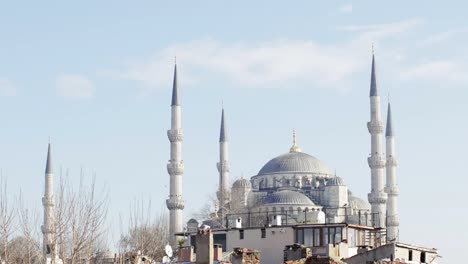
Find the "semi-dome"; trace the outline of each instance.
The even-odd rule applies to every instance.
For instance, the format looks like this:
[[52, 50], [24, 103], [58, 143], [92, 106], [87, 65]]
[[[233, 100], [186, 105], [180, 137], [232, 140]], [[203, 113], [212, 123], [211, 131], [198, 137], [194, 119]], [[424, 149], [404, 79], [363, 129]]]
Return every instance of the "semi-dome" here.
[[258, 175], [262, 175], [284, 173], [305, 173], [325, 175], [332, 175], [330, 170], [323, 162], [316, 158], [308, 154], [301, 152], [290, 152], [274, 158], [265, 164], [259, 172]]
[[371, 205], [366, 201], [358, 197], [352, 195], [352, 192], [351, 195], [348, 196], [348, 199], [350, 206], [360, 210], [369, 210], [371, 209]]
[[263, 204], [281, 204], [302, 205], [315, 206], [315, 204], [305, 195], [301, 193], [295, 191], [287, 190], [281, 190], [283, 191], [278, 191], [270, 194], [264, 197], [264, 201]]
[[334, 177], [327, 181], [326, 187], [327, 186], [343, 186], [345, 185], [344, 182], [341, 177], [336, 177], [336, 176]]
[[233, 184], [233, 188], [252, 188], [250, 181], [242, 177], [240, 179], [236, 180]]

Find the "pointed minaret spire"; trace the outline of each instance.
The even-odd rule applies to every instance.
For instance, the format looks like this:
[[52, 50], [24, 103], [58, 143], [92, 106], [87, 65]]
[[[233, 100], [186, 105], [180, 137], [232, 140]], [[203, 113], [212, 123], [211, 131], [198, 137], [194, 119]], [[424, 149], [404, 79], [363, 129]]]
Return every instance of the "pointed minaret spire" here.
[[378, 91], [376, 75], [375, 55], [374, 51], [374, 47], [372, 44], [372, 62], [371, 75], [370, 92], [370, 96], [377, 96], [379, 95]]
[[219, 142], [219, 162], [217, 163], [217, 167], [219, 174], [219, 188], [217, 194], [220, 209], [227, 209], [226, 207], [230, 200], [229, 177], [230, 170], [228, 150], [228, 145], [227, 130], [225, 122], [225, 117], [224, 108], [223, 106], [221, 117], [220, 135]]
[[224, 108], [222, 108], [221, 122], [220, 135], [219, 141], [222, 142], [227, 141], [227, 135], [225, 121], [224, 112]]
[[391, 106], [390, 101], [388, 104], [387, 116], [386, 131], [385, 137], [394, 136], [394, 134], [392, 124]]
[[397, 201], [398, 200], [399, 190], [397, 183], [396, 169], [397, 165], [397, 161], [395, 147], [395, 140], [392, 126], [391, 107], [389, 101], [388, 106], [387, 118], [386, 137], [386, 184], [385, 191], [388, 197], [387, 202], [387, 217], [386, 221], [387, 233], [387, 242], [398, 242], [399, 238], [399, 221]]
[[177, 74], [177, 64], [175, 61], [174, 68], [173, 86], [172, 97], [172, 102], [171, 104], [172, 106], [179, 105], [178, 85]]
[[293, 145], [290, 149], [291, 154], [293, 152], [301, 152], [301, 150], [297, 144], [296, 135], [296, 131], [297, 130], [293, 129]]
[[52, 174], [53, 172], [52, 160], [51, 155], [51, 146], [50, 137], [49, 139], [48, 148], [47, 157], [45, 173], [48, 174]]
[[370, 121], [366, 124], [371, 137], [371, 146], [370, 157], [368, 157], [368, 162], [371, 172], [371, 190], [368, 196], [368, 200], [371, 205], [371, 219], [373, 227], [385, 228], [386, 214], [386, 205], [387, 195], [384, 190], [385, 186], [385, 173], [384, 171], [386, 162], [383, 151], [383, 132], [384, 128], [381, 116], [381, 112], [380, 97], [378, 91], [376, 80], [375, 57], [373, 51], [372, 58], [371, 80], [370, 89]]
[[174, 77], [172, 98], [171, 111], [171, 128], [167, 132], [168, 138], [170, 142], [170, 157], [169, 162], [167, 165], [167, 169], [170, 176], [170, 191], [169, 198], [165, 201], [170, 213], [169, 218], [169, 238], [172, 246], [177, 246], [177, 242], [175, 234], [183, 231], [183, 211], [185, 204], [182, 195], [182, 178], [184, 170], [184, 164], [182, 158], [182, 150], [183, 132], [181, 124], [181, 108], [179, 101], [177, 79], [177, 65], [174, 66]]

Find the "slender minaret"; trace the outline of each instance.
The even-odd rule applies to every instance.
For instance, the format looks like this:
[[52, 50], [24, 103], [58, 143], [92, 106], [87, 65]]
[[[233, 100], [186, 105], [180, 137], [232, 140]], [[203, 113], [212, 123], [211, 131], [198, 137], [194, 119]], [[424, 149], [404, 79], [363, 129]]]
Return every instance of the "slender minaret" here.
[[169, 199], [166, 200], [166, 205], [170, 212], [169, 222], [170, 242], [173, 247], [177, 245], [176, 237], [173, 235], [178, 232], [183, 232], [183, 216], [182, 211], [184, 208], [184, 201], [182, 197], [182, 178], [184, 170], [184, 166], [181, 154], [181, 150], [183, 138], [183, 131], [181, 127], [181, 108], [179, 102], [177, 79], [177, 66], [175, 63], [171, 109], [171, 129], [167, 131], [167, 133], [170, 143], [170, 159], [167, 165], [167, 169], [170, 176], [170, 190]]
[[45, 182], [44, 197], [42, 198], [42, 202], [44, 209], [44, 221], [42, 227], [41, 227], [43, 235], [43, 253], [45, 258], [55, 259], [56, 255], [56, 250], [54, 238], [54, 230], [55, 226], [54, 219], [54, 206], [53, 183], [53, 172], [51, 154], [51, 144], [49, 139], [47, 158], [46, 166], [45, 171]]
[[230, 168], [228, 154], [228, 140], [226, 128], [224, 110], [224, 106], [222, 109], [221, 122], [219, 144], [219, 162], [217, 163], [217, 167], [219, 174], [219, 188], [217, 194], [220, 208], [223, 209], [230, 200], [229, 181], [229, 176]]
[[399, 191], [396, 181], [396, 172], [397, 162], [395, 149], [394, 134], [392, 125], [391, 106], [389, 102], [388, 104], [386, 134], [386, 185], [385, 190], [388, 196], [387, 205], [387, 242], [397, 242], [399, 238], [399, 222], [397, 202]]
[[371, 83], [370, 86], [370, 122], [367, 123], [368, 130], [371, 135], [371, 154], [368, 160], [368, 164], [371, 170], [371, 191], [368, 195], [368, 200], [371, 205], [372, 223], [373, 226], [381, 228], [385, 228], [386, 200], [387, 196], [384, 190], [384, 175], [385, 159], [383, 155], [383, 147], [382, 140], [384, 127], [381, 118], [380, 98], [376, 78], [375, 57], [373, 51], [372, 58]]

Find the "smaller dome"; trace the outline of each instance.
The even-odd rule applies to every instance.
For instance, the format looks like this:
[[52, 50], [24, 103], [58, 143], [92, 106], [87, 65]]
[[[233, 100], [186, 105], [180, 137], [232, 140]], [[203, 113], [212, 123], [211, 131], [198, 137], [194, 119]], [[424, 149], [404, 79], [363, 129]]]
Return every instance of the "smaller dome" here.
[[204, 221], [203, 220], [202, 225], [205, 225], [210, 226], [211, 229], [217, 229], [222, 228], [222, 225], [218, 219], [209, 219]]
[[252, 188], [250, 181], [249, 181], [246, 179], [242, 177], [240, 179], [236, 180], [233, 184], [233, 188]]
[[186, 223], [189, 223], [190, 225], [190, 223], [194, 224], [198, 224], [198, 221], [196, 219], [192, 218]]
[[263, 204], [283, 204], [298, 205], [302, 205], [315, 206], [315, 204], [305, 195], [301, 193], [295, 191], [287, 190], [283, 190], [281, 191], [275, 192], [266, 196], [264, 200]]
[[345, 185], [344, 182], [341, 177], [336, 177], [336, 176], [332, 178], [327, 181], [327, 185], [325, 186], [343, 186]]
[[350, 206], [360, 210], [369, 210], [371, 209], [371, 205], [366, 201], [358, 197], [351, 195], [348, 196], [348, 201]]

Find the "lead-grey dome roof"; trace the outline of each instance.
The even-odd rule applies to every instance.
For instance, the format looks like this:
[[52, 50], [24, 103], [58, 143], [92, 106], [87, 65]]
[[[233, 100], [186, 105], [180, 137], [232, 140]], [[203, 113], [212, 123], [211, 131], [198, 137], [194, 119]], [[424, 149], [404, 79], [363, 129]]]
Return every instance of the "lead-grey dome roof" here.
[[304, 205], [315, 206], [315, 204], [305, 195], [301, 193], [295, 191], [287, 190], [284, 190], [280, 191], [274, 192], [264, 197], [264, 201], [263, 204], [283, 204], [300, 205]]
[[328, 180], [326, 186], [343, 186], [345, 185], [344, 182], [341, 177], [338, 177], [336, 176]]
[[358, 197], [354, 196], [352, 194], [348, 196], [348, 200], [351, 207], [355, 207], [356, 209], [365, 210], [371, 210], [371, 205], [366, 201]]
[[235, 188], [252, 188], [250, 181], [242, 177], [241, 178], [237, 180], [234, 182], [232, 187]]
[[274, 174], [279, 173], [292, 173], [296, 172], [316, 174], [321, 174], [332, 175], [330, 170], [323, 162], [316, 158], [308, 154], [301, 152], [290, 152], [274, 158], [265, 164], [259, 172], [258, 175]]

